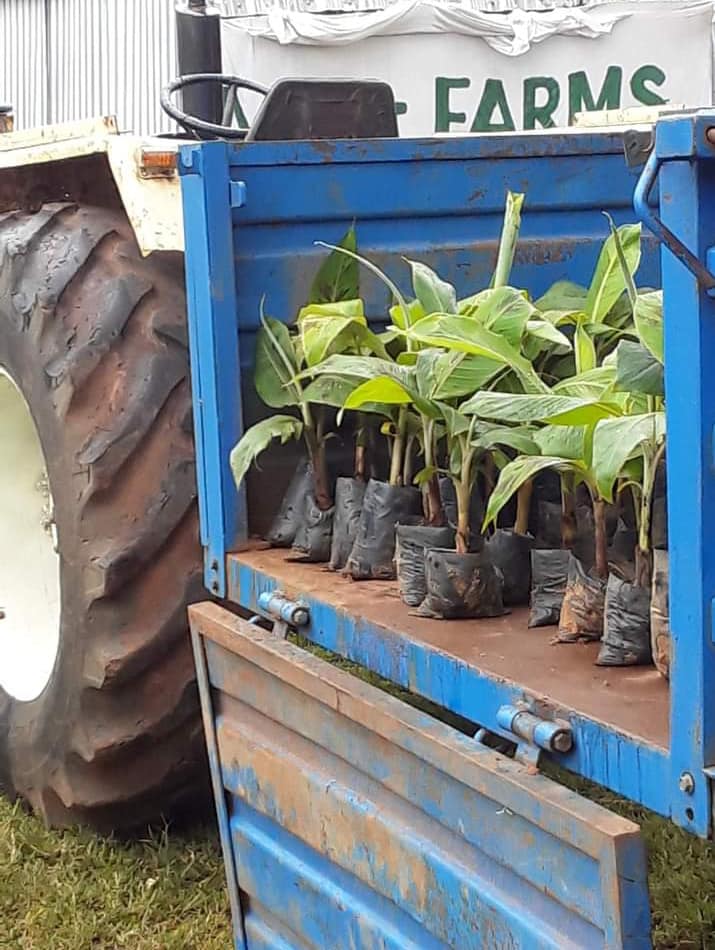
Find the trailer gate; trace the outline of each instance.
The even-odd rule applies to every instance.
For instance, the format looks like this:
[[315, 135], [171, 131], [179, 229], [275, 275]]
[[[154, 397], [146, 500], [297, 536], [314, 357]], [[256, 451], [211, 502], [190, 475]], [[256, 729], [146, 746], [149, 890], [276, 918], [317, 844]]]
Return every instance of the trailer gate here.
[[191, 608], [191, 622], [214, 785], [221, 807], [221, 830], [238, 921], [237, 945], [248, 948], [438, 950], [449, 947], [479, 950], [648, 947], [649, 918], [645, 858], [638, 827], [543, 776], [531, 767], [508, 758], [287, 641], [210, 603]]

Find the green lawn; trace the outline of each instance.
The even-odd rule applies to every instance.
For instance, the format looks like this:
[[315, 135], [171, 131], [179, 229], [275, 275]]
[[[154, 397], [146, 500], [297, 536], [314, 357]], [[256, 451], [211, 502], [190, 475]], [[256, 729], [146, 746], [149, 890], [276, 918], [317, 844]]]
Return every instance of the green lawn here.
[[40, 821], [0, 797], [0, 949], [5, 950], [120, 950], [231, 950], [231, 930], [220, 849], [213, 828], [200, 828], [187, 835], [162, 834], [130, 845], [100, 839], [87, 832], [54, 832], [46, 830]]
[[[35, 818], [0, 798], [0, 949], [11, 950], [230, 950], [231, 934], [220, 849], [213, 828], [204, 827], [187, 834], [163, 834], [131, 845], [99, 839], [88, 832], [50, 832]], [[703, 950], [715, 949], [715, 849], [660, 819], [601, 790], [589, 790], [591, 797], [641, 823], [649, 850], [655, 945], [659, 948], [697, 948]]]

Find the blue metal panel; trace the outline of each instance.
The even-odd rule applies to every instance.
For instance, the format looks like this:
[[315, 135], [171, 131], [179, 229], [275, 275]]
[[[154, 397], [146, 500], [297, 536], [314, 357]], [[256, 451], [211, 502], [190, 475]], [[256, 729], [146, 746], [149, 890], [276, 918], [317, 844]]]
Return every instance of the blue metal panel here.
[[[670, 610], [674, 655], [671, 677], [671, 722], [672, 736], [670, 790], [675, 820], [700, 834], [707, 834], [711, 826], [711, 786], [702, 769], [715, 764], [715, 654], [713, 647], [713, 606], [715, 595], [715, 547], [712, 540], [715, 521], [715, 483], [713, 439], [715, 428], [715, 382], [712, 357], [715, 352], [715, 302], [698, 285], [696, 277], [664, 247], [662, 261], [665, 310], [665, 358], [668, 441], [667, 462], [670, 565]], [[657, 131], [656, 153], [665, 159], [660, 175], [662, 220], [703, 263], [713, 242], [713, 210], [715, 206], [715, 152], [705, 139], [705, 129], [715, 124], [715, 117], [688, 117], [661, 123]], [[685, 774], [692, 776], [694, 787], [680, 790], [681, 778]], [[691, 161], [692, 153], [705, 153], [709, 160]]]
[[296, 950], [457, 947], [472, 950], [650, 947], [645, 861], [637, 827], [387, 695], [213, 604], [191, 609], [192, 632], [204, 655], [202, 696], [211, 695], [211, 731], [219, 752], [212, 765], [220, 799], [228, 796], [228, 817], [222, 819], [233, 838], [232, 866], [240, 888], [248, 947], [290, 947]]
[[[464, 295], [488, 284], [493, 269], [507, 188], [526, 192], [525, 210], [513, 274], [514, 282], [538, 295], [559, 278], [588, 282], [607, 227], [601, 211], [609, 211], [618, 222], [633, 220], [631, 201], [635, 178], [625, 165], [620, 137], [608, 135], [551, 135], [527, 137], [475, 138], [438, 141], [387, 141], [323, 143], [251, 143], [231, 151], [231, 176], [246, 183], [251, 198], [236, 216], [234, 242], [238, 283], [237, 294], [243, 372], [250, 374], [261, 299], [265, 294], [268, 313], [290, 321], [305, 300], [310, 281], [324, 251], [314, 246], [316, 239], [334, 243], [355, 220], [361, 251], [381, 265], [404, 289], [409, 276], [401, 256], [417, 257], [434, 267]], [[384, 319], [388, 302], [384, 286], [363, 272], [362, 291], [373, 319]], [[639, 278], [642, 284], [659, 285], [659, 270], [655, 239], [648, 238]]]
[[232, 230], [227, 148], [225, 143], [214, 142], [201, 146], [186, 146], [181, 150], [180, 164], [183, 200], [189, 212], [185, 216], [186, 276], [189, 313], [189, 328], [194, 422], [202, 545], [205, 551], [205, 584], [217, 596], [225, 595], [225, 555], [246, 533], [245, 495], [236, 491], [228, 464], [229, 453], [241, 433], [241, 404]]
[[[518, 685], [486, 674], [439, 649], [391, 630], [383, 625], [372, 624], [312, 592], [299, 589], [292, 592], [310, 610], [310, 623], [300, 631], [317, 644], [351, 660], [459, 715], [509, 739], [514, 737], [502, 729], [496, 717], [500, 706], [538, 699]], [[670, 816], [669, 758], [666, 750], [576, 713], [563, 711], [573, 729], [574, 743], [571, 752], [556, 757], [559, 764], [589, 779], [614, 790], [666, 816]], [[281, 588], [280, 580], [246, 563], [247, 558], [237, 557], [229, 559], [229, 597], [249, 610], [260, 610], [259, 600], [262, 593]]]

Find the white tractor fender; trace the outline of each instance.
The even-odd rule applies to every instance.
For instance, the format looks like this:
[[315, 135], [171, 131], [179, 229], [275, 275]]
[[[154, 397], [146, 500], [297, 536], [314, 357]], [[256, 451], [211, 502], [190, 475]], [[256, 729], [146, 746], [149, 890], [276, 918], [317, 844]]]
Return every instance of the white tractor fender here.
[[54, 125], [37, 129], [0, 134], [0, 171], [50, 163], [56, 163], [93, 155], [105, 155], [112, 175], [141, 252], [145, 256], [155, 251], [184, 251], [181, 193], [175, 157], [181, 144], [180, 140], [120, 134], [114, 117], [104, 118]]

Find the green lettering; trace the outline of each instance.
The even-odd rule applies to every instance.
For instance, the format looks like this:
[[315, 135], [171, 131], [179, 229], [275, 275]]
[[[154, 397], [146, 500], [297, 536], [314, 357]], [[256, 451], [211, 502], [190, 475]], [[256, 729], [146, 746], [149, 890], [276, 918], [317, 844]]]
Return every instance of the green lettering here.
[[640, 103], [647, 106], [655, 106], [664, 104], [668, 101], [646, 86], [646, 83], [653, 83], [658, 86], [662, 86], [666, 79], [666, 74], [657, 65], [649, 64], [641, 67], [634, 72], [630, 82], [630, 87], [633, 97]]
[[[502, 81], [495, 79], [486, 79], [480, 102], [471, 127], [471, 132], [515, 131], [515, 125], [507, 101]], [[493, 121], [494, 112], [498, 109], [501, 117], [501, 122]]]
[[448, 132], [452, 123], [465, 123], [468, 118], [464, 112], [451, 112], [449, 98], [452, 89], [462, 89], [470, 87], [470, 81], [467, 77], [458, 78], [436, 77], [435, 82], [435, 132]]
[[[558, 83], [553, 77], [540, 76], [525, 78], [523, 89], [523, 123], [524, 129], [535, 129], [538, 125], [543, 128], [551, 128], [556, 125], [552, 115], [558, 107], [560, 99], [560, 91]], [[546, 101], [538, 106], [536, 102], [538, 90], [546, 90]]]
[[622, 68], [617, 66], [609, 66], [597, 100], [595, 100], [585, 71], [580, 71], [569, 75], [569, 123], [573, 122], [575, 115], [580, 112], [597, 111], [619, 108], [621, 99]]

